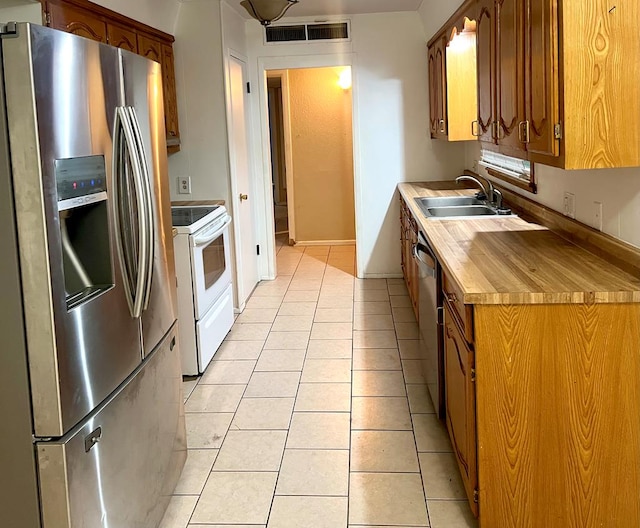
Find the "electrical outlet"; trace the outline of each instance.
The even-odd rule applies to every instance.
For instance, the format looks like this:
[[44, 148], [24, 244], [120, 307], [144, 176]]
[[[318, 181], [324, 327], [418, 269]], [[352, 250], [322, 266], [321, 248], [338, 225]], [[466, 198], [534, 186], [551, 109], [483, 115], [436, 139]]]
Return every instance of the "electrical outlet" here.
[[477, 173], [478, 173], [479, 169], [478, 160], [474, 160], [473, 163], [473, 171]]
[[569, 192], [565, 192], [564, 197], [564, 214], [569, 217], [575, 219], [575, 214], [576, 210], [575, 203], [575, 195]]
[[593, 206], [593, 227], [601, 232], [603, 228], [603, 203], [596, 201], [594, 201]]
[[190, 177], [178, 177], [178, 190], [179, 194], [191, 194], [191, 181]]

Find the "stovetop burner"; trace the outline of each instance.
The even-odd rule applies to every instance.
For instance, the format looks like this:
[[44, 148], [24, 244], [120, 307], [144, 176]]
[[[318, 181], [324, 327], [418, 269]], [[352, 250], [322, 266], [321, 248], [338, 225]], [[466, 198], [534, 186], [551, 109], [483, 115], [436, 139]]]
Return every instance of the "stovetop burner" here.
[[221, 206], [197, 206], [193, 207], [172, 207], [172, 225], [175, 227], [189, 226], [195, 223], [220, 207]]

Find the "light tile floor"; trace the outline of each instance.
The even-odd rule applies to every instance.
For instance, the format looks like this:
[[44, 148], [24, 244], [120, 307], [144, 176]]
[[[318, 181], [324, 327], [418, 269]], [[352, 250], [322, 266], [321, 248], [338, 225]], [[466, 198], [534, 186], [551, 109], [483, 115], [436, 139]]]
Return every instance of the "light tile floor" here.
[[418, 329], [402, 279], [355, 280], [355, 250], [353, 246], [312, 247], [304, 248], [279, 246], [277, 254], [279, 277], [259, 285], [201, 380], [184, 382], [189, 453], [187, 462], [161, 528], [308, 528], [407, 527], [460, 528], [475, 527], [445, 427], [437, 420], [417, 363]]

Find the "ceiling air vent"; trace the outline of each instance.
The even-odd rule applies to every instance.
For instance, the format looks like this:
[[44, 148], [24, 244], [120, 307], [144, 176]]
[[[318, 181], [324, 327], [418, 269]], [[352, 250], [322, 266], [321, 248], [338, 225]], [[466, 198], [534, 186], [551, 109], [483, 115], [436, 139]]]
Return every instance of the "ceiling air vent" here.
[[272, 43], [314, 41], [339, 40], [349, 40], [349, 22], [342, 22], [340, 23], [319, 23], [296, 25], [279, 25], [267, 26], [265, 29], [266, 43]]
[[347, 23], [327, 23], [323, 24], [307, 25], [308, 40], [319, 40], [342, 39], [348, 39], [348, 27]]
[[305, 25], [297, 25], [293, 26], [270, 26], [266, 27], [266, 42], [279, 42], [302, 41], [306, 41], [306, 30]]

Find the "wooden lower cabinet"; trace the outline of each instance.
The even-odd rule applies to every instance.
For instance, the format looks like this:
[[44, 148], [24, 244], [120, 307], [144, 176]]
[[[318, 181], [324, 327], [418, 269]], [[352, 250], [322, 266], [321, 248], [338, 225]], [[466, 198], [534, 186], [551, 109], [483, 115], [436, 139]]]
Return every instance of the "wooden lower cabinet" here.
[[[450, 289], [445, 289], [444, 358], [447, 427], [472, 512], [479, 517], [480, 528], [637, 528], [640, 524], [640, 351], [640, 304], [455, 305], [446, 296]], [[443, 283], [451, 282], [445, 272]]]
[[419, 271], [418, 266], [413, 256], [414, 248], [418, 241], [418, 226], [416, 221], [413, 217], [404, 200], [400, 197], [400, 205], [401, 213], [400, 217], [401, 231], [401, 262], [403, 274], [412, 306], [416, 319], [419, 320], [418, 314], [419, 306]]
[[480, 526], [484, 528], [638, 528], [640, 520], [640, 304], [553, 304], [549, 305], [474, 305], [476, 389]]
[[474, 515], [478, 516], [477, 490], [476, 429], [475, 361], [474, 353], [463, 336], [452, 314], [452, 310], [447, 304], [445, 308], [444, 333], [444, 354], [446, 417], [447, 426], [470, 505]]

